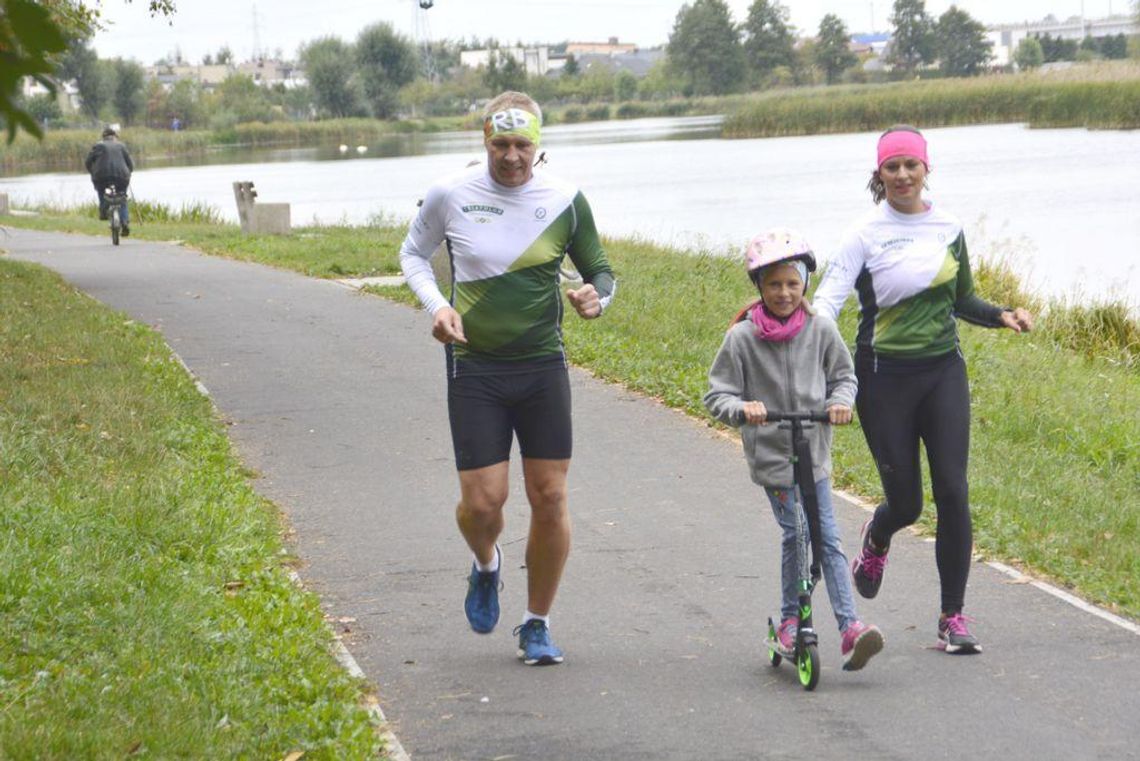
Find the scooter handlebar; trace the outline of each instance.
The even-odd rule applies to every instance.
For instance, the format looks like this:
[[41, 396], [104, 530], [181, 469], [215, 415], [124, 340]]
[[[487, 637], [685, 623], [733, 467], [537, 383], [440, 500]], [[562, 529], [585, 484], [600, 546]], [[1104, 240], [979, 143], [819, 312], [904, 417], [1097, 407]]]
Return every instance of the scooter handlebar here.
[[828, 411], [793, 411], [787, 412], [772, 410], [768, 410], [766, 416], [766, 421], [770, 422], [791, 421], [796, 420], [803, 421], [826, 422], [830, 422], [830, 417]]

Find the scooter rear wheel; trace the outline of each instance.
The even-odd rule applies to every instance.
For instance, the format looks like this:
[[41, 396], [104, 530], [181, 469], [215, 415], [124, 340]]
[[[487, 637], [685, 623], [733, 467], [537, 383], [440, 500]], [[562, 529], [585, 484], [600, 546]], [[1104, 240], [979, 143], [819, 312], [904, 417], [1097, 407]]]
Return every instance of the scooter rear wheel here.
[[119, 245], [120, 241], [120, 237], [121, 223], [118, 209], [114, 208], [111, 212], [111, 234], [113, 245]]
[[820, 675], [819, 659], [816, 644], [802, 646], [797, 656], [797, 669], [800, 682], [804, 689], [808, 691], [814, 690], [819, 681]]

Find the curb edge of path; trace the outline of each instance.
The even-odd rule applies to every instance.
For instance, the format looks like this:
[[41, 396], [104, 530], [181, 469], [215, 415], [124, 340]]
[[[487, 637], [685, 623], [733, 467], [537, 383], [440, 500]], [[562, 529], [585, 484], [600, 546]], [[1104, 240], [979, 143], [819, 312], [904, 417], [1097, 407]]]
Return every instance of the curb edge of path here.
[[[364, 698], [367, 711], [377, 728], [381, 729], [380, 737], [384, 741], [386, 757], [394, 761], [411, 761], [410, 756], [397, 738], [380, 705], [379, 700], [375, 694], [365, 693]], [[351, 676], [367, 683], [368, 677], [335, 630], [326, 619], [325, 626], [333, 641], [333, 655], [341, 667]], [[171, 349], [171, 354], [194, 383], [196, 389], [204, 397], [210, 399], [209, 391], [188, 366], [177, 352]], [[289, 569], [288, 574], [291, 581], [301, 590], [307, 590], [299, 573], [293, 569]]]

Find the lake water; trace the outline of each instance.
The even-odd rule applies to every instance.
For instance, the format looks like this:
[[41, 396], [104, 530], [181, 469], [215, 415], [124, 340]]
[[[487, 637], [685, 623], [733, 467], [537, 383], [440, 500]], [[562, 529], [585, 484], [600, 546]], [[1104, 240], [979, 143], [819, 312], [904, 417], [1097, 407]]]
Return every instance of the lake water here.
[[[691, 117], [552, 126], [543, 131], [549, 169], [577, 182], [586, 193], [603, 234], [642, 237], [666, 244], [735, 254], [751, 235], [776, 224], [801, 229], [825, 260], [853, 219], [872, 207], [864, 187], [874, 160], [875, 133], [741, 140], [719, 140], [719, 117]], [[1045, 294], [1120, 298], [1140, 305], [1140, 131], [1032, 130], [1019, 125], [927, 129], [933, 167], [928, 197], [964, 220], [972, 258], [998, 254], [1011, 258], [1032, 289]], [[131, 185], [137, 197], [173, 205], [206, 201], [236, 221], [232, 181], [255, 181], [261, 202], [291, 202], [294, 226], [311, 222], [362, 224], [377, 218], [404, 220], [414, 215], [416, 201], [433, 179], [483, 156], [478, 132], [393, 137], [358, 154], [354, 145], [343, 155], [335, 146], [257, 152], [243, 162], [139, 169]], [[0, 189], [19, 203], [38, 201], [69, 204], [92, 201], [90, 184], [84, 174], [35, 174], [0, 180]], [[241, 157], [229, 154], [213, 159], [232, 162]]]

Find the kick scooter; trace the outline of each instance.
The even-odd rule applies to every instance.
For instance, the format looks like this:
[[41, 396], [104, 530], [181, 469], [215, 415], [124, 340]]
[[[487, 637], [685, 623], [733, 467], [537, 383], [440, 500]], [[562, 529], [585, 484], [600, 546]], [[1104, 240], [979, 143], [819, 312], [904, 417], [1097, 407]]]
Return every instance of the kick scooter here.
[[[796, 509], [799, 625], [792, 657], [796, 665], [800, 683], [806, 691], [815, 690], [820, 677], [817, 635], [813, 627], [811, 594], [821, 577], [820, 517], [809, 442], [804, 435], [804, 429], [811, 426], [813, 422], [829, 422], [828, 412], [787, 412], [767, 411], [766, 422], [778, 422], [780, 429], [791, 430], [793, 477], [793, 496], [798, 485], [803, 509]], [[777, 648], [777, 623], [769, 616], [768, 647], [770, 664], [777, 668], [785, 656]], [[809, 565], [808, 552], [809, 543], [811, 551]]]

